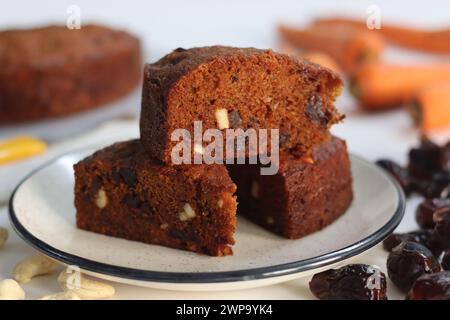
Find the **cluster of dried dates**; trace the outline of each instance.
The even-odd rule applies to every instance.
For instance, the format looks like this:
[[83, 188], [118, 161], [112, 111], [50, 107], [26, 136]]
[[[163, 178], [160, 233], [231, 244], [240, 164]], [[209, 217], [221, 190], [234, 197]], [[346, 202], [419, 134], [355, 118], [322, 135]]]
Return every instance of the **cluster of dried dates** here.
[[[409, 153], [409, 163], [405, 168], [390, 160], [380, 160], [376, 163], [389, 172], [402, 187], [406, 195], [417, 193], [426, 198], [418, 207], [416, 211], [416, 220], [420, 229], [412, 232], [400, 234], [394, 233], [384, 240], [383, 246], [389, 253], [387, 261], [387, 269], [389, 278], [396, 287], [407, 294], [405, 299], [416, 300], [450, 300], [450, 142], [441, 147], [423, 136], [420, 147], [411, 149]], [[310, 289], [315, 296], [320, 299], [386, 300], [386, 275], [373, 266], [360, 264], [346, 265], [339, 269], [331, 269], [314, 275], [310, 283]]]

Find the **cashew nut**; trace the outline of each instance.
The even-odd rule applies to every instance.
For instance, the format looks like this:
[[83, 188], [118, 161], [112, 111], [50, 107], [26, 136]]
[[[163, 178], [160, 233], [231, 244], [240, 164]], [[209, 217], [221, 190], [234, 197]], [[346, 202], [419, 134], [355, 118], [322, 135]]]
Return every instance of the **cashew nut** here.
[[69, 291], [61, 292], [45, 296], [40, 299], [41, 300], [81, 300], [81, 298], [74, 292], [70, 290]]
[[51, 273], [57, 269], [58, 263], [44, 256], [39, 254], [35, 254], [18, 263], [15, 267], [13, 271], [13, 275], [14, 279], [20, 283], [28, 283], [32, 278], [36, 276], [43, 275]]
[[23, 300], [25, 297], [25, 293], [23, 289], [21, 287], [15, 280], [11, 279], [0, 280], [0, 300]]
[[8, 238], [9, 234], [8, 230], [6, 228], [0, 227], [0, 248], [2, 248], [5, 244]]
[[115, 293], [115, 289], [111, 285], [101, 282], [89, 279], [80, 273], [72, 273], [66, 270], [60, 274], [58, 278], [58, 282], [61, 288], [65, 291], [72, 291], [78, 295], [82, 299], [103, 299], [112, 297]]

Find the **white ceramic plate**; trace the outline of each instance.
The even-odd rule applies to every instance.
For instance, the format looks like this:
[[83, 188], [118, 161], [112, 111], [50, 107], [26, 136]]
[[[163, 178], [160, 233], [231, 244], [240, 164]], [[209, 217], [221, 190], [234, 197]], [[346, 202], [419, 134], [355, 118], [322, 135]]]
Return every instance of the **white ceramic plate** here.
[[405, 207], [404, 195], [395, 182], [376, 166], [360, 158], [351, 156], [355, 198], [349, 210], [333, 224], [320, 231], [299, 240], [288, 240], [273, 234], [239, 217], [233, 256], [211, 257], [169, 248], [115, 238], [80, 230], [75, 227], [75, 209], [73, 203], [73, 190], [74, 182], [72, 165], [78, 160], [93, 152], [93, 150], [85, 150], [60, 157], [31, 174], [18, 186], [10, 200], [10, 219], [17, 233], [28, 243], [45, 254], [65, 264], [76, 265], [89, 274], [110, 280], [144, 286], [177, 290], [220, 290], [245, 288], [272, 284], [304, 276], [341, 263], [362, 253], [381, 241], [394, 230], [402, 218]]

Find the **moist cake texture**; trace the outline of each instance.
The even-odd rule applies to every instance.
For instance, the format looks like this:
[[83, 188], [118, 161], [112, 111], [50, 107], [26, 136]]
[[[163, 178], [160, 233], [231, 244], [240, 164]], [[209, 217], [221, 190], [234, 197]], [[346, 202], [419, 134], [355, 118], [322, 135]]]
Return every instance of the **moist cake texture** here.
[[[171, 141], [171, 134], [176, 129], [188, 129], [193, 137], [194, 121], [202, 121], [203, 132], [209, 128], [227, 129], [280, 129], [280, 149], [299, 156], [309, 152], [313, 146], [321, 142], [327, 137], [330, 126], [343, 118], [334, 107], [334, 100], [341, 93], [342, 81], [338, 76], [329, 70], [304, 60], [299, 60], [268, 50], [214, 46], [195, 48], [187, 50], [180, 48], [167, 55], [155, 63], [145, 65], [140, 125], [142, 142], [149, 155], [161, 160], [167, 164], [171, 164], [171, 150], [177, 142]], [[251, 156], [256, 154], [247, 150], [246, 156]]]
[[237, 184], [238, 213], [266, 228], [287, 238], [296, 239], [321, 229], [331, 223], [345, 212], [350, 205], [353, 197], [350, 164], [345, 141], [332, 136], [330, 139], [315, 147], [313, 151], [313, 163], [297, 158], [285, 153], [280, 155], [279, 172], [275, 175], [260, 175], [260, 165], [256, 164], [238, 165], [240, 164], [227, 165], [231, 178]]
[[[231, 255], [236, 227], [236, 212], [267, 229], [287, 238], [296, 239], [321, 229], [335, 220], [347, 210], [353, 198], [350, 162], [345, 141], [330, 135], [329, 128], [343, 118], [334, 107], [334, 101], [341, 91], [343, 81], [332, 72], [317, 65], [266, 50], [213, 46], [186, 50], [180, 48], [153, 64], [145, 65], [140, 125], [141, 135], [140, 139], [117, 143], [96, 152], [75, 165], [75, 204], [77, 211], [77, 226], [82, 229], [117, 237], [217, 256]], [[194, 136], [194, 121], [202, 121], [203, 132], [208, 129], [280, 129], [280, 153], [278, 171], [275, 175], [261, 175], [262, 164], [210, 164], [174, 165], [171, 160], [172, 148], [178, 143], [170, 138], [175, 129], [187, 129]], [[256, 156], [248, 148], [245, 157]]]
[[93, 154], [75, 165], [75, 204], [77, 211], [76, 221], [79, 228], [116, 237], [218, 256], [232, 254], [233, 234], [236, 227], [236, 202], [234, 194], [237, 188], [229, 176], [224, 165], [196, 165], [171, 167], [163, 165], [160, 161], [151, 159], [142, 149], [139, 139], [117, 143]]

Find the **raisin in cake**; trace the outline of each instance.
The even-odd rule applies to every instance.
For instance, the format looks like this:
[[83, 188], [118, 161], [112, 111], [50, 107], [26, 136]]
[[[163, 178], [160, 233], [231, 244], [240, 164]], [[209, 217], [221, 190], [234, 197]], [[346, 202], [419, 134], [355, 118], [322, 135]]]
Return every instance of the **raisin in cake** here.
[[165, 166], [157, 160], [150, 159], [142, 150], [139, 139], [115, 144], [93, 154], [75, 165], [75, 204], [77, 211], [77, 226], [82, 229], [117, 237], [218, 256], [228, 255], [232, 253], [230, 245], [234, 244], [233, 235], [236, 225], [236, 202], [234, 194], [236, 187], [229, 177], [225, 166], [217, 165]]
[[84, 25], [79, 29], [70, 30], [64, 26], [51, 26], [33, 29], [9, 30], [0, 32], [0, 120], [0, 124], [5, 124], [65, 116], [73, 113], [98, 107], [126, 95], [140, 83], [142, 66], [139, 40], [125, 32], [96, 25]]
[[287, 238], [296, 239], [321, 229], [332, 222], [346, 211], [350, 205], [353, 197], [350, 164], [345, 142], [333, 136], [327, 141], [315, 147], [312, 154], [313, 163], [284, 153], [280, 155], [279, 172], [275, 175], [260, 175], [260, 165], [242, 164], [227, 165], [232, 179], [237, 184], [238, 206], [238, 213], [243, 215], [262, 226]]
[[[145, 65], [140, 126], [142, 141], [150, 155], [161, 160], [167, 164], [171, 164], [171, 151], [177, 142], [171, 141], [171, 134], [176, 129], [188, 129], [193, 137], [194, 120], [202, 121], [203, 132], [207, 129], [213, 128], [270, 129], [280, 129], [280, 150], [299, 155], [309, 152], [311, 147], [325, 139], [331, 125], [341, 120], [341, 116], [334, 107], [334, 100], [340, 94], [342, 87], [342, 80], [329, 70], [304, 60], [300, 60], [268, 50], [214, 46], [189, 49], [177, 49], [153, 64]], [[246, 156], [256, 155], [247, 150]]]

